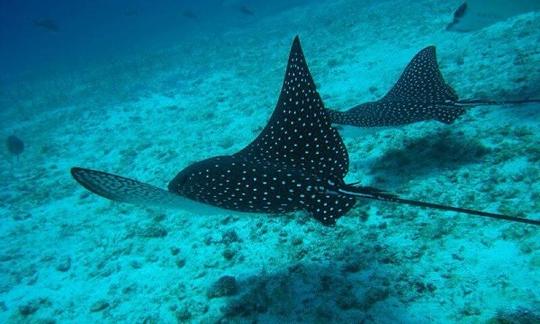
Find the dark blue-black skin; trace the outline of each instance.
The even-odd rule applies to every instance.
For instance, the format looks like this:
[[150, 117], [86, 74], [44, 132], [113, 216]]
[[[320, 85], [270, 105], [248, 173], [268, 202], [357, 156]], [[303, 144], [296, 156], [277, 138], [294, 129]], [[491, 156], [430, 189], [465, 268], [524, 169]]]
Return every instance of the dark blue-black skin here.
[[168, 191], [205, 203], [227, 209], [249, 212], [282, 213], [300, 210], [306, 210], [324, 224], [329, 225], [352, 208], [356, 199], [349, 195], [338, 193], [338, 189], [345, 186], [342, 179], [348, 171], [348, 155], [344, 145], [336, 130], [332, 127], [305, 60], [298, 38], [295, 37], [290, 54], [284, 81], [277, 105], [268, 123], [259, 136], [244, 149], [234, 155], [214, 157], [194, 164], [181, 171], [169, 184]]
[[362, 127], [373, 127], [398, 126], [428, 120], [436, 120], [448, 124], [452, 123], [466, 111], [463, 105], [459, 103], [457, 94], [444, 80], [439, 69], [436, 58], [436, 50], [434, 46], [429, 46], [417, 53], [407, 66], [396, 84], [382, 99], [372, 102], [363, 103], [346, 111], [327, 110], [332, 123]]

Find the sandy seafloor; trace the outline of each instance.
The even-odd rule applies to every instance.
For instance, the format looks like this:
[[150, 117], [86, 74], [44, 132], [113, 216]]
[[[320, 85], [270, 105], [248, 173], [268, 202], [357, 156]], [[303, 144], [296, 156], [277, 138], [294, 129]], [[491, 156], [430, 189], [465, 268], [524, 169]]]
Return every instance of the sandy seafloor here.
[[[294, 8], [248, 26], [226, 31], [220, 36], [204, 36], [153, 55], [139, 56], [111, 66], [93, 68], [27, 86], [11, 102], [10, 110], [2, 110], [3, 136], [16, 132], [28, 145], [19, 162], [3, 151], [1, 161], [0, 252], [0, 323], [171, 323], [178, 322], [209, 323], [334, 323], [439, 323], [452, 322], [483, 323], [512, 318], [517, 324], [540, 319], [540, 230], [536, 227], [463, 215], [362, 200], [331, 229], [302, 214], [279, 216], [257, 215], [204, 217], [177, 210], [164, 210], [113, 203], [85, 191], [69, 175], [70, 166], [85, 166], [128, 176], [163, 187], [180, 170], [192, 162], [216, 155], [234, 153], [252, 140], [264, 126], [277, 100], [292, 38], [299, 33], [310, 68], [326, 106], [342, 109], [381, 97], [390, 88], [413, 55], [427, 45], [436, 44], [442, 73], [462, 98], [515, 99], [540, 96], [540, 13], [528, 13], [471, 33], [451, 33], [443, 31], [459, 1], [391, 1], [369, 6], [350, 0], [341, 0]], [[381, 187], [406, 197], [540, 219], [540, 131], [540, 104], [518, 106], [475, 107], [452, 126], [432, 122], [344, 137], [352, 163], [346, 181]], [[233, 276], [239, 289], [230, 296], [210, 298], [215, 281], [224, 276]]]

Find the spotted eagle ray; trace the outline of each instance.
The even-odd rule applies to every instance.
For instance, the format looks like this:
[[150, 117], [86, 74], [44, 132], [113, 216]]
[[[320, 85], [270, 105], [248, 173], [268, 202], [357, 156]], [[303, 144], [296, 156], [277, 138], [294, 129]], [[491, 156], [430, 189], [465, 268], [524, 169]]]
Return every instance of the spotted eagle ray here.
[[331, 119], [332, 123], [360, 127], [375, 127], [396, 126], [429, 120], [436, 120], [448, 124], [452, 123], [465, 112], [467, 108], [482, 105], [498, 105], [540, 102], [540, 99], [508, 100], [501, 101], [485, 99], [471, 99], [459, 100], [458, 96], [452, 87], [446, 83], [441, 73], [437, 62], [435, 46], [428, 46], [417, 53], [407, 66], [397, 82], [385, 96], [379, 100], [360, 104], [346, 111], [327, 110]]
[[337, 219], [349, 211], [358, 199], [365, 198], [459, 212], [538, 225], [539, 221], [455, 207], [404, 199], [378, 189], [345, 183], [343, 179], [347, 173], [349, 164], [348, 153], [338, 132], [332, 126], [308, 68], [298, 37], [296, 37], [291, 48], [283, 84], [276, 107], [266, 126], [253, 142], [235, 154], [213, 157], [190, 165], [178, 173], [170, 182], [166, 190], [135, 180], [99, 171], [75, 167], [71, 169], [72, 176], [87, 189], [110, 200], [146, 205], [171, 206], [189, 208], [203, 205], [222, 210], [256, 213], [284, 213], [305, 210], [324, 225], [334, 225]]

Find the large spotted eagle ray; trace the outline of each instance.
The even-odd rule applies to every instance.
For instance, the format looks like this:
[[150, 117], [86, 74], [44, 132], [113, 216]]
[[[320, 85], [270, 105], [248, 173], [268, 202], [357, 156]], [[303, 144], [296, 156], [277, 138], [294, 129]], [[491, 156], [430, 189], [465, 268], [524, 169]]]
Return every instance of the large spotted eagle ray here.
[[437, 62], [435, 46], [429, 46], [417, 53], [407, 66], [397, 82], [384, 97], [376, 101], [363, 103], [345, 111], [328, 110], [332, 123], [360, 127], [377, 127], [396, 126], [429, 120], [436, 120], [446, 124], [451, 124], [465, 112], [467, 108], [483, 105], [494, 105], [517, 104], [540, 102], [540, 99], [508, 100], [503, 101], [484, 99], [470, 99], [460, 100], [452, 87], [446, 83], [441, 73]]
[[187, 208], [205, 206], [234, 211], [264, 213], [282, 213], [303, 210], [325, 225], [334, 225], [337, 219], [349, 211], [360, 198], [372, 199], [459, 212], [538, 225], [539, 221], [461, 208], [404, 199], [375, 188], [346, 184], [343, 179], [349, 167], [348, 153], [338, 132], [332, 127], [305, 60], [298, 37], [296, 37], [291, 49], [284, 81], [277, 105], [267, 125], [253, 142], [235, 154], [210, 158], [193, 164], [178, 173], [165, 190], [134, 180], [103, 172], [80, 168], [72, 168], [71, 173], [80, 184], [89, 190], [110, 200], [146, 205], [173, 206]]

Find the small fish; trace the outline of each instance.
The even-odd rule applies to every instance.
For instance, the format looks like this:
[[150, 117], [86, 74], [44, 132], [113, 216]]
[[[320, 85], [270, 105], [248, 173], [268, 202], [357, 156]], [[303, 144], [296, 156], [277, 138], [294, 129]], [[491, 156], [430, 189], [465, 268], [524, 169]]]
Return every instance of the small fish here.
[[379, 127], [398, 126], [428, 120], [436, 120], [449, 125], [466, 112], [466, 108], [483, 105], [521, 104], [525, 103], [540, 102], [540, 99], [508, 100], [472, 99], [459, 100], [458, 96], [452, 87], [446, 83], [441, 73], [437, 62], [435, 46], [428, 46], [417, 53], [407, 66], [397, 82], [385, 96], [379, 100], [358, 105], [346, 111], [327, 110], [331, 119], [334, 124], [348, 125], [367, 128]]
[[517, 15], [533, 11], [540, 11], [540, 1], [536, 0], [466, 0], [454, 12], [453, 19], [451, 23], [447, 25], [446, 30], [458, 32], [468, 32], [481, 29], [488, 26], [511, 17]]
[[239, 8], [239, 10], [242, 14], [250, 16], [256, 15], [255, 14], [250, 8], [245, 5], [241, 5]]
[[124, 16], [129, 17], [134, 17], [138, 15], [139, 15], [139, 13], [138, 9], [132, 8], [128, 8], [123, 11]]
[[39, 19], [35, 19], [32, 24], [36, 27], [41, 28], [47, 31], [52, 32], [59, 32], [59, 27], [55, 21], [51, 19], [45, 18], [41, 18]]
[[[74, 179], [87, 189], [101, 196], [116, 201], [147, 205], [170, 206], [190, 209], [197, 213], [217, 211], [221, 213], [225, 210], [252, 213], [284, 213], [304, 210], [324, 225], [334, 225], [337, 219], [348, 212], [359, 199], [372, 199], [465, 213], [538, 225], [539, 221], [418, 201], [408, 200], [375, 188], [346, 184], [343, 180], [348, 171], [349, 163], [348, 152], [337, 130], [331, 124], [308, 67], [297, 36], [293, 41], [283, 84], [276, 107], [264, 129], [250, 144], [235, 154], [213, 157], [190, 165], [178, 173], [168, 184], [168, 191], [135, 180], [99, 171], [76, 167], [70, 169]], [[199, 211], [199, 206], [205, 207]]]
[[198, 16], [192, 11], [188, 9], [187, 9], [182, 12], [182, 16], [186, 18], [194, 20], [198, 19]]
[[24, 147], [25, 147], [24, 143], [21, 139], [14, 135], [10, 135], [6, 140], [6, 145], [9, 152], [17, 157], [17, 161], [19, 159], [19, 155], [24, 151]]

